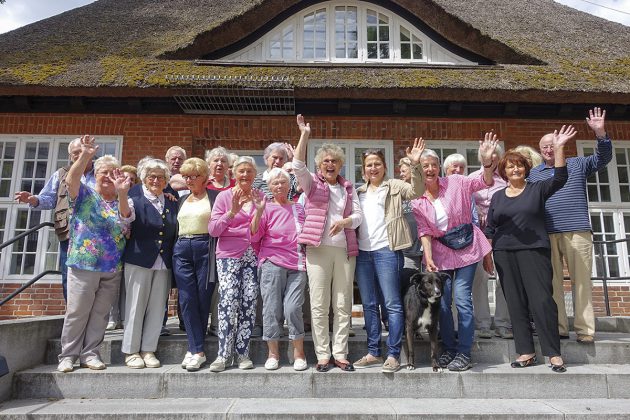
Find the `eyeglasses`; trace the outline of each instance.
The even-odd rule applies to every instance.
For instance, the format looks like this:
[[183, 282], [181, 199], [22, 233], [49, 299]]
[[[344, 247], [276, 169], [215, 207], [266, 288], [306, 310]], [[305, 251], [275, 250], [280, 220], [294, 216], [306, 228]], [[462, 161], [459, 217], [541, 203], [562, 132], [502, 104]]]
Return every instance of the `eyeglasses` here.
[[146, 178], [150, 181], [161, 180], [165, 180], [165, 176], [161, 175], [148, 175]]
[[182, 175], [182, 178], [186, 181], [190, 180], [192, 181], [196, 180], [199, 176], [200, 175]]

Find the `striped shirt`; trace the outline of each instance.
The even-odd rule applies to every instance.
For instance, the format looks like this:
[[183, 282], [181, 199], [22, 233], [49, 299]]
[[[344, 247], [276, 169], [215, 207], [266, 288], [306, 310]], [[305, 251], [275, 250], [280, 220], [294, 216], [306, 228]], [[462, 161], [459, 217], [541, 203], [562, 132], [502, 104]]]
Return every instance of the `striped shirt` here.
[[[586, 182], [588, 177], [606, 166], [612, 158], [612, 145], [611, 140], [607, 137], [602, 139], [597, 139], [597, 149], [595, 154], [587, 157], [576, 157], [567, 159], [567, 165], [569, 177], [565, 186], [558, 191], [546, 201], [545, 210], [545, 225], [548, 233], [591, 231], [591, 227], [588, 209], [588, 200], [586, 188]], [[547, 167], [544, 163], [531, 170], [528, 180], [534, 182], [544, 180], [554, 176], [554, 167]]]
[[[419, 237], [426, 236], [432, 236], [431, 246], [433, 261], [440, 271], [461, 268], [478, 262], [491, 251], [491, 246], [483, 233], [477, 226], [473, 225], [474, 236], [472, 244], [460, 250], [454, 250], [442, 244], [436, 238], [443, 236], [445, 232], [439, 230], [436, 226], [436, 218], [434, 206], [426, 194], [412, 202], [413, 210], [417, 221]], [[439, 192], [438, 197], [441, 201], [448, 216], [448, 230], [463, 223], [472, 223], [472, 214], [471, 210], [473, 193], [488, 187], [483, 180], [483, 173], [478, 177], [473, 179], [459, 175], [454, 175], [439, 178]]]

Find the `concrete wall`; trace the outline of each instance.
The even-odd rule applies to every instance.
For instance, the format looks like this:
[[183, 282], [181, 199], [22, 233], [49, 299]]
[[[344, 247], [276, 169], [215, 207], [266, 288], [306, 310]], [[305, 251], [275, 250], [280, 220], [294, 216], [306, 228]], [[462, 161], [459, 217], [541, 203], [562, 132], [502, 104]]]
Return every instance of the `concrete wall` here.
[[0, 354], [6, 358], [10, 373], [0, 379], [0, 402], [10, 399], [13, 374], [18, 371], [44, 363], [48, 339], [60, 337], [63, 324], [63, 316], [49, 316], [51, 317], [31, 318], [0, 321]]

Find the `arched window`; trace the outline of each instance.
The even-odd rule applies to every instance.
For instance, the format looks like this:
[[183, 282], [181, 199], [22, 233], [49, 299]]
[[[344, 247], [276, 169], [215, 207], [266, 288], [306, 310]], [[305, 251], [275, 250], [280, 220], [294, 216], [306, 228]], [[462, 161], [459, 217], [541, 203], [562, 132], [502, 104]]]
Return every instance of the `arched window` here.
[[343, 63], [373, 63], [466, 64], [477, 64], [438, 44], [429, 36], [400, 16], [385, 8], [361, 1], [343, 2], [330, 0], [302, 10], [284, 21], [268, 32], [260, 39], [237, 52], [220, 59], [235, 62], [255, 62], [316, 63], [320, 62]]

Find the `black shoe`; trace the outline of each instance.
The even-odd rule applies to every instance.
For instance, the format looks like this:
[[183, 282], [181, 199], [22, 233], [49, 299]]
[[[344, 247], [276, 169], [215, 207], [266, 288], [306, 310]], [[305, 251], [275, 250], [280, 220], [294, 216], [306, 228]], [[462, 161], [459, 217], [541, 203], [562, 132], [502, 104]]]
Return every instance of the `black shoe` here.
[[450, 363], [452, 362], [455, 357], [454, 353], [447, 352], [443, 352], [440, 357], [439, 356], [438, 363], [439, 367], [443, 368], [447, 368]]
[[471, 357], [459, 352], [452, 361], [447, 366], [450, 371], [464, 371], [472, 368]]
[[511, 363], [511, 367], [514, 368], [526, 368], [524, 367], [534, 366], [537, 362], [537, 360], [536, 356], [534, 356], [530, 358], [522, 361], [515, 361]]

